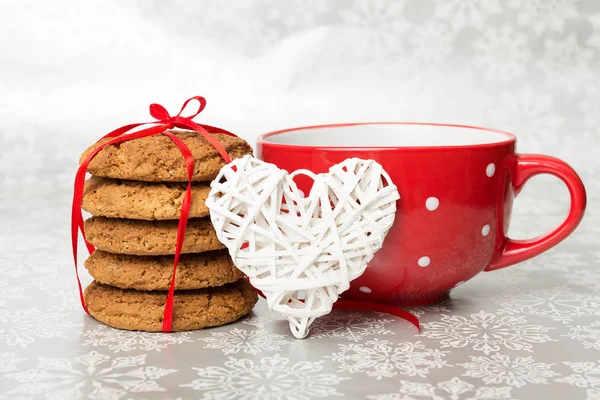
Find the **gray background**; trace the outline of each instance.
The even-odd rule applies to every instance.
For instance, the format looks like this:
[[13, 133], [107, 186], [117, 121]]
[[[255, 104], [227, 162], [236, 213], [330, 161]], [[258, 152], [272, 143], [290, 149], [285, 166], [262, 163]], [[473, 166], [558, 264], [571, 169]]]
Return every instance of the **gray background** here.
[[[353, 397], [395, 398], [600, 398], [600, 249], [598, 198], [600, 160], [600, 0], [569, 0], [243, 1], [69, 1], [0, 2], [0, 387], [6, 398], [216, 398], [326, 398], [338, 393]], [[516, 267], [480, 276], [456, 290], [449, 304], [416, 310], [425, 326], [421, 337], [407, 324], [382, 315], [338, 313], [316, 325], [311, 340], [293, 340], [282, 323], [269, 321], [263, 302], [249, 321], [208, 331], [171, 335], [145, 335], [109, 330], [83, 315], [78, 306], [70, 257], [68, 230], [72, 182], [79, 155], [84, 148], [112, 129], [128, 123], [149, 120], [147, 105], [157, 101], [176, 114], [183, 99], [198, 94], [208, 98], [208, 107], [196, 120], [230, 129], [253, 143], [259, 133], [289, 126], [367, 120], [417, 120], [481, 125], [510, 130], [519, 137], [519, 152], [540, 152], [564, 159], [575, 167], [586, 183], [590, 202], [586, 218], [575, 234], [551, 252]], [[555, 179], [541, 176], [528, 184], [516, 202], [511, 229], [513, 237], [532, 237], [559, 223], [568, 207], [566, 189]]]

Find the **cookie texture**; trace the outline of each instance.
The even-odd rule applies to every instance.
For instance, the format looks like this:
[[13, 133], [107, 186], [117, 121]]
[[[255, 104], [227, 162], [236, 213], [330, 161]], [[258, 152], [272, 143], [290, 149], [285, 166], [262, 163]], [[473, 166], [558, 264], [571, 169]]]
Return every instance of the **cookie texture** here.
[[[220, 287], [195, 290], [175, 291], [173, 314], [173, 331], [184, 331], [222, 325], [235, 321], [250, 312], [258, 298], [256, 292], [244, 278], [234, 283]], [[89, 313], [97, 320], [109, 326], [120, 329], [158, 332], [162, 330], [163, 315], [167, 292], [161, 291], [150, 292], [116, 288], [111, 286], [101, 284], [94, 281], [85, 290], [84, 294]]]
[[[87, 240], [98, 249], [113, 253], [137, 255], [169, 255], [175, 253], [178, 224], [178, 220], [162, 221], [149, 221], [109, 218], [95, 216], [85, 221], [85, 229]], [[185, 236], [181, 253], [198, 253], [226, 248], [219, 241], [209, 219], [205, 218], [193, 218], [188, 220]]]
[[[181, 212], [182, 201], [187, 187], [187, 183], [154, 183], [112, 179], [93, 176], [86, 181], [82, 204], [82, 208], [93, 215], [114, 218], [119, 218], [149, 220], [166, 220], [179, 219]], [[198, 182], [192, 185], [192, 200], [189, 214], [189, 218], [204, 217], [209, 216], [209, 210], [205, 205], [205, 201], [210, 191], [210, 184]]]
[[[164, 135], [155, 135], [108, 146], [100, 151], [88, 165], [88, 172], [97, 176], [120, 179], [161, 182], [187, 182], [187, 175], [182, 154], [170, 138]], [[170, 131], [181, 139], [189, 149], [195, 161], [192, 181], [209, 181], [215, 178], [225, 163], [218, 151], [199, 134], [193, 131], [174, 130]], [[239, 158], [252, 153], [252, 148], [246, 141], [240, 138], [223, 134], [212, 134], [223, 146], [232, 159]], [[105, 143], [111, 139], [102, 139], [86, 150], [80, 158], [80, 164], [86, 158], [89, 153], [101, 144]]]
[[[113, 286], [124, 289], [132, 289], [149, 291], [156, 290], [168, 290], [173, 269], [173, 256], [136, 256], [108, 253], [97, 249], [85, 262], [85, 266], [96, 282]], [[235, 267], [227, 251], [221, 250], [196, 254], [186, 254], [181, 256], [178, 265], [175, 286], [176, 290], [186, 290], [220, 286], [234, 282], [243, 277], [243, 273]]]

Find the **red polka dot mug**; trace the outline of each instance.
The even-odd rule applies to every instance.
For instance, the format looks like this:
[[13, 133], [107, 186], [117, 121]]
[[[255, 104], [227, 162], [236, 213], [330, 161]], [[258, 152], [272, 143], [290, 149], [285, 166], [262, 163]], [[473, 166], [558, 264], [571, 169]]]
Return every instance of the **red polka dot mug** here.
[[[343, 299], [370, 301], [401, 306], [416, 306], [438, 302], [448, 297], [451, 289], [470, 279], [481, 271], [491, 271], [521, 262], [548, 250], [564, 239], [577, 227], [583, 216], [586, 204], [586, 192], [581, 180], [573, 169], [560, 159], [541, 155], [523, 155], [515, 153], [516, 138], [512, 134], [498, 130], [469, 126], [427, 123], [356, 123], [304, 127], [277, 131], [260, 136], [257, 143], [258, 157], [290, 172], [300, 169], [308, 169], [315, 173], [327, 172], [331, 166], [351, 157], [374, 160], [382, 165], [398, 188], [401, 198], [398, 202], [395, 222], [388, 234], [382, 248], [376, 254], [363, 275], [352, 282], [349, 290], [343, 293]], [[507, 235], [513, 200], [528, 179], [542, 173], [555, 175], [565, 183], [570, 193], [570, 210], [564, 222], [548, 235], [530, 240], [511, 240]], [[306, 176], [298, 176], [297, 184], [307, 194], [312, 183]]]

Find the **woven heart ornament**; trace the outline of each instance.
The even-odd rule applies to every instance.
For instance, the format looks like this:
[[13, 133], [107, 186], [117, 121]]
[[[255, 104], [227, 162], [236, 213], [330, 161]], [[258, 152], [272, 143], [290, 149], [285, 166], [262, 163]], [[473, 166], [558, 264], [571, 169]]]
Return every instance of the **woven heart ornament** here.
[[[316, 174], [306, 170], [298, 170], [291, 174], [273, 165], [249, 156], [234, 160], [223, 168], [211, 185], [212, 189], [206, 201], [217, 237], [228, 249], [234, 263], [265, 296], [270, 310], [287, 318], [293, 335], [298, 338], [307, 337], [309, 327], [316, 318], [329, 313], [341, 293], [349, 288], [350, 281], [360, 276], [382, 243], [394, 221], [397, 201], [400, 195], [381, 165], [372, 160], [348, 159], [331, 167], [328, 173]], [[292, 179], [299, 174], [310, 176], [314, 182], [309, 195], [305, 197]]]

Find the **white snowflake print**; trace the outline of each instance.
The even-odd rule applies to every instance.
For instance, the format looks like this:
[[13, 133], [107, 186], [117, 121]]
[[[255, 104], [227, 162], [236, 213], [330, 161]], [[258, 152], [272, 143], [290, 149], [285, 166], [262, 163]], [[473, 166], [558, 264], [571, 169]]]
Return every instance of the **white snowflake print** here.
[[450, 366], [444, 359], [447, 353], [438, 349], [428, 349], [420, 342], [404, 342], [396, 344], [386, 340], [374, 339], [361, 344], [339, 344], [339, 352], [326, 357], [339, 363], [339, 372], [364, 373], [379, 380], [398, 375], [426, 377], [432, 369]]
[[[41, 248], [30, 248], [23, 251], [13, 250], [9, 249], [7, 244], [7, 250], [0, 253], [0, 274], [14, 278], [20, 278], [31, 275], [34, 271], [42, 277], [58, 274], [58, 266], [50, 262], [49, 258], [44, 251], [52, 252], [50, 248], [43, 249]], [[61, 260], [64, 262], [64, 258]]]
[[545, 49], [543, 57], [538, 58], [536, 64], [541, 71], [545, 74], [545, 86], [549, 89], [561, 88], [572, 94], [575, 93], [576, 88], [584, 84], [585, 81], [590, 80], [593, 76], [590, 62], [594, 56], [594, 50], [583, 47], [579, 44], [575, 32], [565, 37], [555, 40], [550, 37], [545, 38]]
[[551, 369], [554, 364], [538, 363], [531, 357], [517, 357], [513, 359], [506, 355], [499, 354], [495, 354], [490, 357], [477, 357], [471, 356], [471, 362], [459, 364], [467, 370], [464, 376], [467, 376], [481, 379], [487, 384], [505, 384], [517, 387], [522, 387], [528, 384], [549, 384], [548, 379], [560, 375]]
[[[519, 238], [531, 237], [530, 227], [532, 223], [539, 222], [539, 218], [546, 217], [549, 215], [561, 214], [563, 211], [563, 206], [555, 201], [551, 196], [550, 191], [548, 195], [541, 198], [523, 198], [523, 199], [518, 206], [525, 212], [527, 212], [527, 216], [523, 218], [522, 222], [517, 225], [522, 228], [518, 232]], [[547, 253], [544, 253], [539, 260], [536, 257], [536, 261], [543, 261], [546, 256], [550, 256], [551, 254], [564, 253], [560, 251], [552, 250]], [[564, 147], [566, 144], [567, 140], [555, 139], [557, 144]], [[536, 143], [535, 140], [526, 141], [528, 146], [541, 145]], [[540, 188], [545, 186], [532, 182], [532, 186], [538, 184]], [[557, 266], [553, 269], [558, 270], [565, 267]], [[557, 194], [555, 186], [552, 194]], [[535, 262], [534, 265], [540, 265], [542, 262]], [[548, 226], [548, 229], [555, 227], [553, 226]], [[549, 190], [551, 189], [546, 187]]]
[[[587, 262], [582, 259], [582, 253], [552, 250], [543, 254], [536, 259], [536, 262], [533, 262], [526, 268], [544, 271], [551, 270], [565, 272], [569, 271], [571, 268], [579, 266], [587, 266]], [[546, 209], [546, 215], [548, 213]]]
[[556, 113], [553, 103], [554, 99], [551, 94], [546, 91], [542, 92], [536, 92], [531, 85], [526, 84], [519, 88], [517, 92], [513, 90], [502, 92], [498, 101], [489, 111], [490, 125], [518, 134], [524, 133], [522, 140], [528, 143], [528, 147], [535, 151], [549, 144], [558, 145], [559, 135], [548, 135], [549, 132], [556, 132], [564, 119], [560, 114]]
[[448, 26], [444, 22], [432, 20], [423, 24], [416, 25], [407, 41], [412, 45], [411, 60], [416, 60], [420, 66], [428, 66], [441, 63], [452, 51], [452, 45], [453, 37]]
[[[208, 0], [196, 3], [183, 0], [173, 0], [168, 3], [157, 2], [154, 8], [160, 9], [160, 13], [171, 18], [178, 18], [182, 25], [188, 25], [186, 29], [179, 28], [179, 33], [183, 35], [195, 34], [219, 39], [220, 43], [247, 55], [256, 55], [262, 53], [270, 46], [283, 36], [279, 26], [266, 21], [267, 14], [264, 8], [258, 9], [256, 2], [236, 1], [225, 2], [218, 0]], [[186, 9], [185, 15], [180, 15], [177, 10]]]
[[[600, 159], [595, 152], [580, 151], [590, 145], [595, 146], [600, 146], [600, 141], [597, 134], [597, 128], [587, 128], [577, 135], [573, 135], [565, 142], [560, 155], [565, 159], [572, 160], [578, 170], [585, 168], [585, 176], [590, 176], [593, 183], [596, 176], [600, 176]], [[578, 231], [578, 242], [582, 244], [590, 244], [590, 241], [594, 247], [599, 243], [600, 235], [598, 228], [587, 229], [587, 232], [582, 229], [580, 234]], [[600, 121], [600, 114], [597, 119]]]
[[600, 272], [598, 269], [588, 268], [583, 269], [577, 269], [579, 270], [571, 269], [566, 275], [567, 282], [571, 285], [584, 287], [588, 289], [593, 293], [600, 293]]
[[204, 348], [219, 349], [225, 354], [233, 354], [241, 352], [248, 354], [256, 355], [264, 351], [276, 351], [281, 350], [281, 346], [290, 343], [284, 335], [269, 333], [265, 329], [249, 330], [235, 328], [227, 332], [212, 332], [209, 337], [199, 339], [207, 343]]
[[129, 357], [111, 357], [95, 351], [85, 354], [72, 359], [50, 358], [39, 358], [37, 368], [14, 373], [6, 376], [20, 382], [19, 386], [14, 389], [9, 393], [35, 395], [44, 394], [49, 400], [59, 400], [71, 398], [119, 399], [130, 393], [163, 392], [166, 390], [160, 386], [157, 381], [161, 378], [177, 371], [172, 369], [165, 369], [146, 365], [146, 354]]
[[115, 353], [132, 351], [136, 350], [153, 351], [159, 352], [171, 345], [186, 343], [192, 342], [189, 332], [169, 333], [171, 334], [141, 332], [137, 331], [128, 331], [116, 329], [101, 325], [100, 324], [97, 328], [85, 331], [83, 335], [86, 340], [82, 345], [91, 345], [94, 347], [103, 347], [107, 348]]
[[385, 318], [386, 314], [381, 314], [377, 317], [371, 317], [364, 313], [356, 312], [350, 312], [342, 314], [330, 314], [317, 319], [312, 325], [310, 338], [313, 339], [329, 337], [357, 342], [368, 336], [374, 336], [394, 334], [391, 330], [385, 328], [385, 325], [395, 323], [396, 319]]
[[500, 304], [502, 308], [498, 313], [515, 315], [516, 314], [533, 315], [547, 318], [567, 324], [580, 317], [595, 315], [600, 315], [600, 298], [576, 292], [565, 286], [555, 288], [529, 291], [525, 291], [501, 296], [496, 301]]
[[45, 275], [37, 274], [27, 281], [31, 286], [36, 288], [53, 297], [64, 297], [64, 293], [68, 291], [72, 292], [69, 297], [79, 296], [73, 292], [76, 291], [76, 285], [75, 278], [71, 276], [66, 277], [57, 273], [55, 274]]
[[252, 314], [248, 317], [244, 318], [240, 320], [241, 323], [259, 328], [265, 328], [270, 320], [271, 319], [263, 318]]
[[505, 316], [498, 319], [494, 314], [481, 311], [467, 317], [456, 315], [442, 315], [441, 320], [423, 324], [424, 332], [420, 335], [432, 339], [440, 340], [441, 348], [459, 348], [470, 347], [474, 350], [488, 354], [499, 351], [503, 348], [518, 351], [532, 352], [533, 344], [555, 341], [546, 334], [551, 329], [538, 325], [528, 325], [524, 317]]
[[289, 0], [285, 1], [265, 2], [259, 14], [266, 16], [265, 24], [281, 24], [290, 30], [314, 26], [317, 19], [322, 15], [329, 11], [331, 7], [331, 3], [326, 1], [313, 3], [309, 8], [304, 0]]
[[380, 395], [375, 395], [367, 396], [367, 398], [375, 400], [407, 400], [428, 399], [437, 400], [441, 399], [458, 400], [489, 400], [512, 399], [511, 393], [512, 389], [510, 386], [497, 387], [477, 386], [464, 381], [457, 377], [455, 377], [447, 381], [440, 382], [435, 385], [428, 383], [424, 383], [400, 380], [400, 386], [399, 393], [395, 393]]
[[399, 53], [402, 48], [402, 35], [408, 30], [410, 25], [406, 20], [403, 12], [405, 1], [369, 0], [355, 0], [352, 6], [339, 12], [347, 30], [344, 35], [344, 44], [351, 46], [348, 50], [357, 58], [367, 57], [377, 59], [383, 59], [393, 53]]
[[450, 22], [455, 32], [459, 31], [465, 27], [470, 26], [480, 29], [484, 28], [484, 24], [489, 15], [493, 15], [502, 11], [500, 6], [498, 0], [488, 0], [484, 1], [478, 0], [436, 0], [435, 9], [435, 17]]
[[25, 297], [23, 293], [26, 287], [23, 285], [10, 285], [8, 281], [0, 281], [0, 306], [4, 306], [7, 304], [7, 300], [11, 300], [20, 299]]
[[563, 32], [565, 24], [567, 20], [578, 16], [576, 5], [578, 0], [509, 0], [507, 4], [517, 10], [517, 23], [533, 29], [536, 34], [540, 35], [548, 31]]
[[498, 28], [490, 27], [484, 31], [482, 36], [474, 42], [474, 47], [475, 55], [473, 61], [473, 65], [483, 70], [485, 77], [491, 80], [504, 83], [508, 82], [515, 78], [519, 77], [524, 73], [526, 64], [530, 61], [532, 54], [528, 44], [526, 34], [515, 31], [511, 25], [506, 24]]
[[582, 388], [587, 388], [587, 398], [596, 400], [600, 398], [600, 361], [598, 362], [564, 362], [565, 365], [569, 366], [574, 373], [565, 377], [557, 379], [557, 382], [561, 382]]
[[63, 313], [67, 311], [76, 310], [82, 310], [82, 307], [80, 299], [76, 289], [72, 290], [64, 291], [48, 291], [47, 294], [58, 299], [59, 303], [51, 307], [50, 310]]
[[[159, 399], [164, 400], [186, 400], [182, 397], [168, 398], [164, 398], [162, 397]], [[139, 398], [128, 398], [125, 400], [139, 400]]]
[[531, 279], [531, 275], [526, 265], [521, 265], [516, 268], [504, 268], [494, 271], [491, 274], [485, 273], [478, 277], [479, 282], [488, 282], [495, 287], [501, 287], [501, 286], [513, 288], [518, 285]]
[[438, 314], [444, 312], [450, 312], [450, 310], [447, 306], [449, 303], [448, 299], [439, 303], [430, 305], [415, 307], [407, 308], [407, 310], [418, 318], [421, 318], [429, 314]]
[[198, 372], [199, 379], [180, 386], [189, 387], [202, 392], [200, 399], [273, 400], [306, 400], [314, 398], [327, 398], [341, 395], [334, 386], [343, 381], [349, 379], [332, 374], [320, 373], [323, 369], [322, 362], [303, 361], [291, 364], [290, 359], [276, 355], [272, 357], [264, 357], [258, 362], [248, 359], [237, 359], [231, 357], [224, 363], [224, 367], [211, 366], [203, 368], [192, 368]]
[[569, 328], [570, 332], [564, 336], [580, 341], [582, 343], [583, 347], [587, 349], [592, 348], [600, 351], [600, 321], [596, 321], [588, 325], [584, 325], [570, 326]]
[[[584, 219], [578, 233], [578, 242], [584, 245], [591, 245], [593, 247], [600, 243], [600, 221], [590, 219]], [[595, 154], [591, 154], [584, 158], [589, 159], [590, 163], [596, 164], [592, 166], [591, 165], [592, 171], [600, 169], [600, 157], [595, 157]], [[580, 151], [576, 150], [574, 143], [569, 154], [576, 155], [580, 158], [583, 158]], [[598, 252], [590, 252], [590, 254], [596, 256], [596, 261], [600, 261], [600, 251]], [[593, 137], [593, 134], [586, 139]]]
[[35, 341], [38, 338], [44, 338], [65, 337], [65, 332], [79, 325], [73, 323], [67, 320], [64, 313], [47, 312], [34, 308], [18, 310], [12, 313], [7, 310], [0, 310], [0, 339], [9, 345], [19, 346], [24, 348]]
[[26, 360], [25, 359], [17, 358], [14, 352], [2, 352], [0, 355], [0, 373], [4, 373], [12, 371], [17, 369], [16, 365], [21, 362]]

